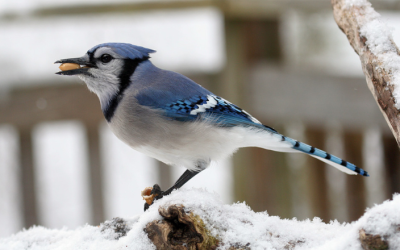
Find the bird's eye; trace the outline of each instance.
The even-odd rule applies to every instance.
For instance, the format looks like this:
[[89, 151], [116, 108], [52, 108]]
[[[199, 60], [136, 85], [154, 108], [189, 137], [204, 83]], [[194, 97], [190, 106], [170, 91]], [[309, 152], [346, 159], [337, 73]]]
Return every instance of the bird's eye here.
[[100, 58], [101, 62], [106, 63], [110, 62], [113, 58], [111, 55], [107, 54], [103, 54]]

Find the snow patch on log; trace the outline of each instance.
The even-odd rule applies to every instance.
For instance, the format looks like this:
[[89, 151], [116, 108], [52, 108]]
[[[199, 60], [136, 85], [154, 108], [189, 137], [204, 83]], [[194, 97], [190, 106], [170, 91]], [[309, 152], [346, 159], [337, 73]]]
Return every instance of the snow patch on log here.
[[[216, 239], [218, 249], [351, 249], [358, 250], [363, 248], [362, 244], [368, 244], [376, 239], [388, 245], [390, 249], [400, 249], [400, 195], [394, 195], [392, 200], [385, 202], [370, 209], [356, 222], [341, 224], [334, 220], [327, 224], [322, 222], [319, 218], [301, 221], [294, 219], [289, 220], [270, 215], [266, 212], [254, 212], [245, 203], [223, 204], [218, 195], [199, 189], [181, 189], [155, 202], [146, 212], [128, 219], [119, 218], [106, 222], [99, 226], [85, 225], [75, 230], [61, 229], [48, 229], [37, 226], [20, 232], [10, 237], [0, 239], [0, 249], [14, 250], [19, 249], [40, 250], [55, 249], [61, 250], [106, 249], [156, 249], [146, 232], [145, 228], [151, 223], [162, 223], [166, 218], [162, 211], [172, 206], [182, 207], [186, 213], [200, 219], [206, 230], [207, 234]], [[175, 249], [186, 249], [184, 245]]]

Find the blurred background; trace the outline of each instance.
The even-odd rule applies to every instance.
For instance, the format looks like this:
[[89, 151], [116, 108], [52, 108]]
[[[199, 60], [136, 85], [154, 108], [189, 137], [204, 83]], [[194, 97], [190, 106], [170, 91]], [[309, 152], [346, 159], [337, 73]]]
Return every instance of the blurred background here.
[[[78, 78], [57, 76], [58, 66], [52, 63], [58, 59], [81, 56], [90, 48], [103, 42], [126, 42], [156, 50], [151, 59], [158, 67], [180, 72], [219, 95], [237, 104], [266, 124], [289, 136], [313, 145], [345, 159], [370, 172], [371, 177], [349, 176], [313, 158], [299, 154], [283, 154], [255, 148], [241, 150], [231, 158], [214, 164], [189, 182], [184, 188], [199, 187], [219, 194], [226, 204], [245, 201], [255, 211], [264, 211], [285, 218], [307, 219], [317, 216], [326, 222], [335, 219], [341, 222], [348, 222], [358, 219], [366, 208], [390, 198], [393, 193], [400, 191], [399, 149], [365, 82], [358, 58], [333, 20], [330, 0], [193, 0], [187, 1], [69, 0], [0, 0], [0, 238], [34, 225], [41, 225], [51, 228], [75, 228], [86, 223], [97, 225], [103, 221], [115, 217], [130, 217], [143, 212], [143, 203], [139, 191], [158, 182], [164, 190], [168, 188], [185, 169], [169, 167], [132, 150], [117, 139], [110, 131], [103, 118], [98, 100]], [[400, 27], [400, 2], [391, 0], [371, 1], [391, 27]], [[400, 30], [394, 30], [394, 40], [400, 43]]]

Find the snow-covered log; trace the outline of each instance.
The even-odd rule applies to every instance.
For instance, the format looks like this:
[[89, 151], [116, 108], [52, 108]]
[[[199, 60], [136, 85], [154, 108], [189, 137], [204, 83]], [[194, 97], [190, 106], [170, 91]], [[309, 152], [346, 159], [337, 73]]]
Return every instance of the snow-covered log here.
[[335, 20], [340, 28], [346, 35], [351, 45], [360, 58], [364, 74], [365, 74], [368, 86], [374, 97], [390, 128], [399, 146], [400, 146], [400, 118], [399, 114], [400, 104], [400, 61], [399, 50], [393, 41], [390, 28], [380, 19], [380, 15], [375, 11], [367, 0], [331, 0]]
[[48, 229], [38, 226], [20, 232], [7, 238], [0, 239], [0, 250], [48, 250], [52, 249], [63, 250], [82, 250], [147, 249], [290, 249], [319, 249], [323, 250], [338, 249], [358, 250], [365, 249], [400, 249], [400, 195], [395, 195], [392, 200], [387, 201], [368, 210], [357, 222], [341, 224], [336, 221], [332, 221], [328, 224], [324, 223], [318, 218], [301, 221], [294, 219], [289, 220], [270, 215], [265, 212], [253, 212], [245, 203], [238, 203], [230, 205], [223, 204], [217, 195], [200, 189], [181, 189], [157, 201], [145, 212], [132, 218], [117, 218], [103, 223], [99, 226], [86, 225], [74, 230], [62, 229]]

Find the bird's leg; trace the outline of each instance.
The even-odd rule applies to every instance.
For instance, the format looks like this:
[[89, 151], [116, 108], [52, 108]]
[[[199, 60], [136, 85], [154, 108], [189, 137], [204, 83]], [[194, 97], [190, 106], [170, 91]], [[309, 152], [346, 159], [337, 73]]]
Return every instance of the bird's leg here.
[[[157, 184], [154, 185], [150, 195], [153, 195], [155, 200], [161, 199], [164, 195], [168, 195], [175, 189], [177, 189], [181, 187], [187, 182], [201, 171], [196, 171], [186, 170], [179, 178], [172, 187], [171, 187], [165, 191], [162, 191], [159, 185]], [[145, 211], [149, 208], [151, 204], [145, 203], [144, 207], [144, 211]], [[152, 204], [154, 202], [153, 200]]]

